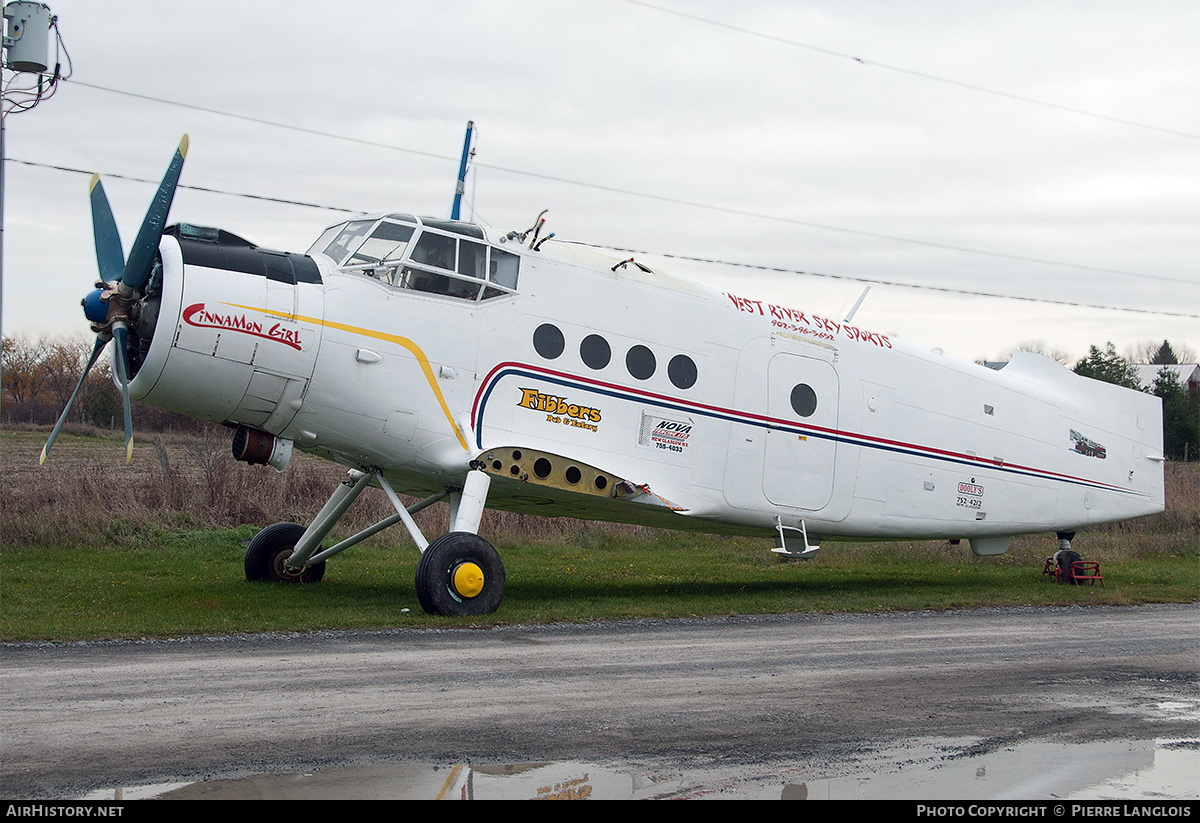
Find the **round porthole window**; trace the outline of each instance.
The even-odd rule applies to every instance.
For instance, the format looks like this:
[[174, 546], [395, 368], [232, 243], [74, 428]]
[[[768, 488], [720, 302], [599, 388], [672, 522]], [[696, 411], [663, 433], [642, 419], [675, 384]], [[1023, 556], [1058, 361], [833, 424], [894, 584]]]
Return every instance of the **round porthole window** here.
[[555, 359], [563, 353], [565, 346], [565, 340], [561, 331], [555, 326], [551, 324], [542, 324], [535, 331], [533, 337], [534, 348], [539, 355], [546, 359]]
[[800, 417], [808, 417], [815, 413], [817, 406], [817, 397], [815, 392], [811, 386], [802, 383], [797, 385], [792, 389], [790, 397], [790, 402], [793, 409]]
[[626, 365], [629, 372], [635, 379], [646, 380], [654, 374], [656, 367], [656, 360], [652, 351], [647, 347], [640, 345], [635, 345], [628, 352], [626, 358]]
[[585, 365], [594, 370], [600, 370], [607, 366], [611, 359], [611, 349], [606, 339], [598, 335], [592, 334], [584, 338], [580, 346], [580, 356]]
[[695, 384], [697, 377], [697, 367], [691, 358], [682, 354], [673, 357], [668, 363], [668, 376], [671, 382], [676, 388], [683, 389], [691, 388]]

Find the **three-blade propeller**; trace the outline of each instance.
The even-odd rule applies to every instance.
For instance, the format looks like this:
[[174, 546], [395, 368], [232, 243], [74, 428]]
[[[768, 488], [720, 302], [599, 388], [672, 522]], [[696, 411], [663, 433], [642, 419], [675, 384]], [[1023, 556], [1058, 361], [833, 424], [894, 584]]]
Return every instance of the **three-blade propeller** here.
[[126, 260], [113, 214], [98, 175], [93, 177], [90, 184], [90, 198], [97, 259], [101, 282], [82, 302], [85, 314], [97, 335], [92, 355], [73, 392], [42, 450], [39, 463], [44, 463], [90, 370], [109, 340], [115, 340], [114, 369], [123, 394], [126, 463], [130, 460], [132, 452], [132, 425], [128, 385], [129, 379], [128, 331], [140, 297], [139, 292], [150, 278], [188, 146], [188, 137], [184, 135], [148, 210]]

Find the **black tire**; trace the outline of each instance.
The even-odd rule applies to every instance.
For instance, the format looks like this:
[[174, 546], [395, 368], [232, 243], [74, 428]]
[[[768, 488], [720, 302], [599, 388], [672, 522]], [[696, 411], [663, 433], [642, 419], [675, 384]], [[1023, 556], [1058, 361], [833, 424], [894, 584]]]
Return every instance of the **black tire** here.
[[490, 614], [498, 608], [503, 598], [506, 580], [505, 570], [499, 554], [491, 544], [474, 534], [463, 532], [452, 532], [438, 538], [426, 548], [419, 559], [416, 575], [416, 589], [419, 602], [426, 613], [445, 616]]
[[251, 540], [245, 556], [244, 565], [246, 578], [251, 581], [297, 583], [316, 583], [324, 577], [325, 561], [307, 566], [300, 574], [290, 574], [284, 568], [284, 563], [305, 531], [305, 527], [294, 523], [277, 523], [263, 529]]
[[1078, 581], [1075, 578], [1072, 572], [1072, 563], [1082, 560], [1081, 556], [1076, 552], [1071, 550], [1066, 550], [1059, 553], [1058, 557], [1056, 573], [1058, 584], [1078, 585]]

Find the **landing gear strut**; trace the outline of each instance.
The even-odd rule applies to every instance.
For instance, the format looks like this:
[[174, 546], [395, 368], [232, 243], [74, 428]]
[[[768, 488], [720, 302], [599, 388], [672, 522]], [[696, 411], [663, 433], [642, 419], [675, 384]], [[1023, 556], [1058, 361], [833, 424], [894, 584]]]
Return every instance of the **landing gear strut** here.
[[[348, 479], [339, 486], [308, 528], [292, 523], [277, 523], [262, 530], [251, 542], [245, 557], [246, 579], [273, 582], [317, 582], [323, 578], [326, 559], [399, 522], [403, 522], [421, 552], [415, 582], [419, 602], [426, 613], [444, 615], [480, 615], [495, 612], [504, 597], [505, 569], [497, 551], [488, 542], [477, 535], [490, 482], [489, 475], [474, 467], [468, 473], [461, 489], [449, 489], [405, 507], [380, 471], [350, 471]], [[320, 544], [355, 499], [369, 485], [378, 485], [395, 507], [397, 513], [325, 550]], [[447, 496], [451, 502], [451, 531], [429, 543], [411, 516]]]

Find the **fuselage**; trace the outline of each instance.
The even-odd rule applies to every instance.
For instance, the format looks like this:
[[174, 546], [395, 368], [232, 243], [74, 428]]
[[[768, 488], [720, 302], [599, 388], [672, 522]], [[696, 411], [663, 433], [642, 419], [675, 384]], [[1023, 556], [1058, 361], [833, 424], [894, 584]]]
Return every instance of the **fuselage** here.
[[[768, 532], [803, 521], [809, 533], [833, 537], [973, 539], [1076, 528], [1163, 510], [1161, 406], [1158, 398], [1079, 377], [1048, 358], [1021, 352], [999, 372], [799, 308], [722, 292], [568, 243], [536, 243], [469, 224], [392, 215], [331, 226], [305, 256], [268, 252], [214, 231], [180, 227], [162, 239], [161, 297], [155, 294], [131, 391], [134, 397], [201, 418], [265, 432], [353, 468], [380, 468], [400, 490], [419, 495], [459, 483], [472, 464], [496, 467], [488, 506], [718, 531]], [[567, 467], [553, 481], [519, 467], [523, 450]]]

